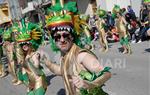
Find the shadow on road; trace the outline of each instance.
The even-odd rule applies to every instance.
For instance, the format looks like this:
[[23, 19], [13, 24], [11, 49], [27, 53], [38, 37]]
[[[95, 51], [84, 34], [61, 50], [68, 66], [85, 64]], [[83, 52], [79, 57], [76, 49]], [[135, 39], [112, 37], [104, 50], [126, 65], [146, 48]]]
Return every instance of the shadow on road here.
[[121, 47], [119, 47], [118, 50], [119, 52], [123, 52], [123, 48]]
[[144, 50], [147, 52], [150, 52], [150, 48]]
[[61, 88], [57, 93], [57, 95], [65, 95], [65, 89]]
[[109, 48], [112, 48], [113, 45], [108, 45]]
[[52, 84], [50, 83], [51, 79], [52, 79], [57, 75], [53, 75], [53, 74], [49, 76], [46, 76], [47, 81], [48, 85]]

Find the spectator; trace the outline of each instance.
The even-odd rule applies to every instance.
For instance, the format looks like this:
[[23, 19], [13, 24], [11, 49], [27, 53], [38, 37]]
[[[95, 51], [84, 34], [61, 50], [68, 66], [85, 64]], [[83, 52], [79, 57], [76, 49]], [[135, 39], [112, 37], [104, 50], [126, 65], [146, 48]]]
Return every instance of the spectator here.
[[108, 12], [107, 17], [107, 23], [108, 27], [110, 30], [111, 32], [111, 30], [114, 26], [115, 22], [114, 18], [112, 16], [111, 12]]
[[132, 20], [136, 21], [136, 17], [135, 13], [132, 8], [133, 7], [129, 6], [127, 8], [127, 12], [126, 16], [130, 17], [129, 18], [129, 20], [127, 21], [129, 24], [131, 18]]
[[146, 5], [142, 5], [140, 11], [140, 21], [143, 22], [144, 22], [144, 19], [149, 15], [149, 11]]

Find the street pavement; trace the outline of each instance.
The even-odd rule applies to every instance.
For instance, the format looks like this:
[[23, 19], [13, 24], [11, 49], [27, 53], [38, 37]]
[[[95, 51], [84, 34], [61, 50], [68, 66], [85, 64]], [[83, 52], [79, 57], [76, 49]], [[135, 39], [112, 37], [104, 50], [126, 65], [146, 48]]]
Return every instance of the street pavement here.
[[[122, 54], [119, 52], [120, 48], [118, 47], [120, 47], [119, 43], [110, 43], [109, 46], [110, 50], [106, 53], [102, 53], [98, 51], [100, 47], [97, 42], [94, 43], [96, 47], [96, 49], [92, 52], [95, 52], [99, 59], [100, 63], [104, 66], [109, 66], [113, 68], [111, 70], [112, 74], [112, 78], [106, 82], [104, 87], [102, 88], [110, 95], [150, 95], [150, 91], [149, 93], [150, 87], [150, 61], [150, 43], [149, 41], [145, 41], [145, 42], [133, 44], [131, 44], [133, 54], [129, 55]], [[0, 95], [26, 95], [26, 88], [24, 85], [14, 86], [12, 85], [11, 80], [12, 78], [9, 74], [7, 77], [3, 78], [0, 79]], [[61, 78], [61, 77], [53, 75], [45, 66], [45, 72], [47, 76], [48, 82], [49, 80], [49, 85], [47, 90], [46, 95], [65, 95], [64, 93], [64, 89], [63, 82]], [[45, 53], [48, 54], [50, 59], [54, 62], [59, 62], [59, 53], [54, 53], [50, 50], [49, 46], [45, 46], [47, 47], [41, 47], [40, 50], [43, 49], [44, 49]]]

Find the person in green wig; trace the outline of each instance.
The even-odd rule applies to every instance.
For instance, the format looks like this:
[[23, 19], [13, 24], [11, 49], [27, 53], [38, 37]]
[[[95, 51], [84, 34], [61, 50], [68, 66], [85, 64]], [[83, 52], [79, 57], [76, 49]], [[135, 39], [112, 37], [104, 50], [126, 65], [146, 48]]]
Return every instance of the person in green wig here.
[[4, 39], [3, 48], [3, 52], [4, 54], [7, 58], [4, 57], [5, 59], [4, 63], [5, 61], [8, 65], [8, 72], [12, 75], [13, 79], [12, 82], [14, 85], [17, 81], [16, 70], [16, 62], [14, 52], [15, 52], [14, 49], [14, 39], [13, 41], [11, 26], [10, 26], [6, 29], [5, 30], [3, 33], [3, 41]]
[[120, 7], [116, 5], [113, 9], [113, 10], [116, 15], [116, 24], [117, 30], [119, 34], [120, 44], [122, 45], [123, 51], [122, 53], [125, 54], [127, 53], [130, 54], [132, 53], [131, 48], [129, 41], [129, 37], [128, 39], [129, 35], [129, 32], [128, 32], [126, 27], [127, 23], [125, 19], [122, 15], [122, 13]]
[[7, 75], [6, 70], [5, 63], [1, 60], [4, 59], [3, 46], [3, 35], [4, 29], [1, 28], [0, 31], [0, 77], [3, 77]]
[[[46, 19], [46, 25], [51, 35], [51, 39], [53, 43], [57, 49], [61, 54], [61, 58], [60, 56], [61, 63], [59, 64], [55, 64], [49, 61], [47, 57], [45, 56], [44, 60], [46, 64], [50, 71], [52, 71], [54, 74], [62, 76], [64, 82], [66, 93], [65, 95], [108, 95], [101, 88], [102, 85], [111, 77], [111, 73], [109, 71], [110, 68], [105, 68], [101, 65], [100, 64], [96, 56], [90, 51], [86, 49], [82, 48], [82, 47], [79, 43], [80, 34], [81, 32], [76, 30], [79, 29], [75, 27], [80, 26], [82, 25], [79, 25], [75, 26], [74, 22], [76, 22], [76, 18], [75, 20], [73, 16], [77, 16], [74, 14], [70, 14], [70, 10], [72, 12], [76, 12], [76, 2], [69, 2], [65, 4], [62, 4], [63, 0], [61, 0], [60, 3], [53, 4], [52, 8], [53, 8], [54, 15]], [[59, 6], [61, 8], [60, 12], [56, 12], [58, 11], [56, 10]], [[62, 13], [65, 12], [65, 14]]]
[[99, 32], [100, 40], [99, 41], [102, 48], [101, 49], [102, 52], [107, 52], [108, 50], [108, 42], [106, 38], [107, 36], [106, 29], [105, 31], [106, 24], [104, 19], [106, 18], [106, 11], [101, 9], [98, 9], [97, 12], [98, 20], [96, 21], [96, 25]]
[[14, 46], [14, 51], [15, 65], [15, 69], [14, 67], [15, 74], [17, 78], [16, 77], [16, 82], [12, 84], [17, 85], [23, 84], [22, 83], [22, 82], [20, 79], [19, 81], [18, 74], [22, 72], [21, 64], [23, 63], [24, 59], [24, 55], [22, 50], [19, 44], [20, 43], [17, 43], [16, 39], [19, 33], [20, 29], [20, 25], [19, 21], [15, 21], [12, 26], [11, 28], [12, 34], [13, 39], [14, 37], [13, 41], [14, 40], [13, 44]]
[[42, 36], [41, 27], [40, 29], [39, 25], [35, 24], [28, 22], [30, 23], [25, 23], [25, 21], [26, 20], [22, 19], [22, 28], [20, 28], [20, 30], [16, 38], [17, 43], [19, 44], [22, 50], [24, 55], [24, 59], [21, 65], [22, 70], [20, 71], [22, 72], [18, 72], [18, 77], [27, 87], [27, 95], [45, 95], [47, 87], [47, 84], [46, 77], [41, 66], [40, 61], [40, 55], [37, 51], [37, 50], [39, 46], [42, 42]]

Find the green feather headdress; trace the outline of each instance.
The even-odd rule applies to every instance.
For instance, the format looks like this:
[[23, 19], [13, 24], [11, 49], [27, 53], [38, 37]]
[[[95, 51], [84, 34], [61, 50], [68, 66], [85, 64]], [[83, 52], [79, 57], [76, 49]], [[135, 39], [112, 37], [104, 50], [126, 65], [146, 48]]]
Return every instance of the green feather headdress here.
[[12, 41], [12, 32], [10, 28], [9, 28], [5, 30], [4, 29], [3, 36], [4, 41]]
[[16, 32], [20, 31], [20, 29], [18, 23], [14, 22], [16, 23], [13, 23], [12, 28], [11, 26], [12, 32]]
[[117, 13], [120, 13], [121, 11], [121, 9], [119, 5], [115, 5], [112, 11], [112, 17], [115, 18], [117, 17]]
[[106, 16], [106, 11], [102, 9], [98, 9], [97, 11], [97, 15], [101, 18], [105, 18]]
[[150, 3], [150, 0], [144, 0], [144, 3]]
[[120, 12], [121, 9], [119, 5], [115, 5], [113, 9], [113, 13], [117, 13]]
[[[87, 34], [87, 29], [88, 31], [89, 27], [85, 20], [81, 18], [80, 19], [80, 15], [77, 15], [78, 11], [76, 2], [69, 2], [63, 5], [59, 2], [55, 2], [57, 3], [52, 5], [54, 6], [52, 6], [48, 9], [49, 13], [49, 15], [45, 18], [47, 18], [46, 22], [46, 26], [50, 32], [50, 33], [52, 36], [51, 40], [50, 41], [51, 46], [54, 51], [57, 51], [58, 50], [56, 46], [55, 41], [53, 39], [53, 35], [56, 31], [61, 30], [65, 30], [71, 33], [74, 37], [74, 41], [78, 46], [82, 47], [81, 43], [80, 38], [83, 33], [84, 30], [85, 34], [83, 35], [88, 35], [87, 38], [90, 39], [90, 36], [88, 32]], [[89, 40], [86, 41], [90, 42]]]
[[23, 18], [22, 21], [22, 27], [18, 30], [20, 30], [16, 38], [16, 41], [21, 44], [30, 43], [31, 43], [33, 48], [36, 49], [37, 49], [42, 42], [42, 31], [40, 25], [35, 24], [31, 23], [28, 23], [26, 24]]

